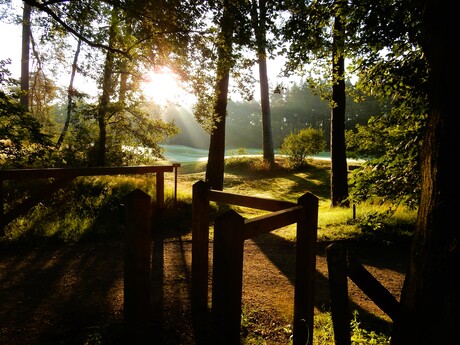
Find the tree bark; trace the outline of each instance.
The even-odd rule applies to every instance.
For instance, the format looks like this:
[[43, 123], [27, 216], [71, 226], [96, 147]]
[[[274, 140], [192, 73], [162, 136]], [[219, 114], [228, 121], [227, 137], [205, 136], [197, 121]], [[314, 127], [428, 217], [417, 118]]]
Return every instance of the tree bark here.
[[[263, 152], [263, 160], [271, 166], [274, 166], [275, 161], [274, 156], [273, 135], [272, 137], [271, 116], [269, 92], [266, 55], [266, 0], [259, 0], [257, 5], [257, 1], [254, 1], [252, 8], [252, 16], [255, 34], [257, 42], [258, 63], [259, 67], [260, 91], [261, 102], [262, 120]], [[257, 15], [257, 7], [259, 11]]]
[[30, 43], [31, 25], [30, 21], [31, 15], [31, 6], [24, 2], [23, 7], [22, 37], [21, 75], [21, 93], [20, 102], [23, 107], [26, 111], [29, 111], [29, 67], [30, 47]]
[[433, 0], [425, 0], [425, 14], [423, 19], [424, 39], [423, 48], [430, 66], [430, 79], [428, 124], [421, 155], [421, 196], [416, 227], [412, 244], [408, 268], [401, 297], [402, 314], [399, 321], [395, 323], [391, 345], [434, 344], [452, 345], [460, 343], [460, 333], [458, 329], [460, 322], [460, 284], [457, 275], [460, 264], [460, 228], [458, 224], [460, 181], [457, 170], [451, 166], [460, 153], [460, 141], [458, 137], [459, 110], [458, 105], [458, 81], [460, 77], [460, 66], [457, 55], [452, 53], [452, 47], [458, 39], [459, 32], [455, 12], [444, 3]]
[[128, 90], [128, 78], [129, 74], [128, 67], [128, 63], [126, 59], [122, 58], [121, 64], [120, 77], [120, 85], [119, 100], [120, 106], [124, 108], [125, 106], [126, 99], [126, 95]]
[[67, 93], [68, 102], [67, 103], [67, 111], [66, 118], [63, 129], [59, 138], [57, 142], [56, 147], [58, 149], [60, 148], [64, 140], [68, 130], [70, 122], [73, 109], [73, 98], [75, 94], [74, 81], [77, 69], [77, 64], [79, 56], [81, 45], [81, 41], [79, 38], [77, 45], [72, 66], [71, 76]]
[[[344, 49], [345, 41], [345, 19], [342, 14], [337, 14], [334, 23], [333, 38], [332, 71], [333, 76], [332, 97], [333, 105], [331, 111], [331, 129], [330, 140], [331, 162], [331, 207], [341, 206], [348, 207], [348, 177], [346, 156], [345, 133], [345, 110], [346, 106], [345, 87]], [[345, 1], [339, 0], [336, 2], [339, 9], [345, 5]]]
[[106, 162], [107, 123], [106, 118], [108, 115], [108, 111], [110, 100], [110, 96], [112, 88], [113, 59], [113, 54], [107, 51], [105, 64], [104, 68], [104, 72], [102, 84], [102, 92], [99, 103], [98, 108], [97, 119], [99, 131], [99, 136], [97, 144], [97, 153], [95, 165], [98, 166], [105, 166]]
[[215, 118], [215, 127], [210, 136], [210, 144], [208, 156], [208, 161], [206, 171], [206, 178], [209, 188], [219, 190], [223, 189], [225, 155], [225, 129], [227, 110], [228, 87], [229, 83], [229, 76], [232, 64], [232, 50], [234, 23], [232, 18], [231, 5], [231, 1], [224, 1], [224, 9], [221, 21], [221, 38], [218, 48], [217, 76], [216, 89], [216, 99], [214, 108]]
[[[107, 132], [107, 119], [109, 116], [110, 97], [113, 93], [114, 89], [113, 72], [114, 74], [114, 54], [111, 50], [107, 50], [102, 81], [102, 93], [100, 99], [98, 108], [97, 119], [99, 130], [99, 136], [97, 144], [96, 166], [106, 166], [106, 154]], [[118, 25], [118, 18], [115, 10], [113, 9], [111, 25], [109, 29], [109, 46], [113, 48], [116, 37], [115, 27]]]

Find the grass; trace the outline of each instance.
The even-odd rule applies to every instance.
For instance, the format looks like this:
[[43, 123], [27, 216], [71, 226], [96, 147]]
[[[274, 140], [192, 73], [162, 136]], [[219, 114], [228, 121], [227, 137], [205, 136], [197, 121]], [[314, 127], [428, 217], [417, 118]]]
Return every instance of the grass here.
[[[354, 205], [354, 208], [330, 208], [330, 162], [326, 160], [309, 160], [309, 164], [301, 170], [293, 170], [288, 167], [283, 159], [278, 158], [276, 168], [270, 169], [264, 165], [261, 159], [252, 157], [233, 157], [226, 160], [224, 186], [224, 191], [241, 194], [295, 202], [305, 193], [310, 192], [319, 198], [318, 230], [318, 241], [331, 241], [340, 239], [377, 237], [389, 240], [404, 239], [410, 237], [416, 218], [416, 211], [400, 205], [396, 207], [387, 203], [383, 203], [377, 199]], [[192, 185], [199, 180], [204, 180], [206, 163], [200, 162], [181, 166], [178, 184], [178, 192], [179, 198], [191, 198]], [[277, 235], [291, 241], [295, 241], [295, 224], [282, 229], [277, 230]], [[247, 219], [262, 214], [262, 211], [233, 206], [231, 207]], [[215, 213], [219, 212], [215, 204]], [[169, 186], [173, 183], [170, 179]]]
[[[13, 241], [32, 242], [54, 241], [70, 243], [98, 238], [119, 238], [122, 234], [122, 208], [123, 198], [130, 192], [136, 189], [140, 189], [151, 195], [155, 195], [154, 176], [147, 177], [117, 176], [100, 176], [96, 177], [79, 177], [67, 187], [54, 194], [52, 199], [44, 203], [40, 203], [25, 215], [18, 218], [7, 226], [5, 230], [7, 236], [0, 238], [0, 242], [9, 242]], [[7, 211], [26, 198], [29, 193], [44, 186], [39, 186], [35, 184], [29, 186], [22, 184], [18, 189], [16, 185], [7, 185], [4, 192], [6, 201], [15, 200], [15, 203], [6, 202], [4, 211]]]
[[[312, 193], [319, 198], [318, 241], [329, 241], [354, 238], [375, 238], [391, 241], [405, 240], [410, 236], [416, 220], [416, 211], [399, 206], [382, 203], [377, 199], [354, 205], [354, 208], [330, 208], [330, 162], [323, 160], [310, 160], [308, 165], [301, 170], [291, 170], [281, 158], [274, 169], [269, 169], [259, 158], [249, 157], [232, 157], [226, 160], [224, 191], [296, 202], [306, 192]], [[37, 206], [26, 215], [15, 220], [6, 227], [6, 236], [0, 239], [0, 244], [7, 244], [13, 242], [23, 242], [56, 241], [69, 243], [100, 238], [120, 238], [122, 234], [122, 210], [123, 198], [134, 189], [140, 189], [151, 195], [155, 195], [155, 176], [111, 176], [109, 177], [85, 177], [79, 178], [66, 188], [55, 194], [53, 199]], [[174, 192], [174, 174], [166, 174], [166, 208], [163, 210], [161, 224], [163, 228], [180, 233], [185, 239], [191, 239], [191, 220], [192, 188], [194, 183], [205, 178], [206, 162], [183, 164], [179, 170], [177, 185], [177, 200], [173, 200]], [[352, 324], [353, 335], [351, 344], [388, 344], [388, 336], [368, 332], [360, 326], [356, 316]], [[333, 344], [330, 314], [325, 313], [315, 316], [315, 344]], [[38, 188], [35, 184], [22, 183], [18, 185], [4, 185], [4, 200], [20, 200], [26, 197], [31, 189]], [[295, 242], [295, 225], [276, 230], [276, 235], [290, 241]], [[244, 217], [249, 218], [259, 215], [261, 211], [231, 206]], [[246, 344], [263, 344], [256, 339], [246, 338]], [[223, 209], [214, 204], [213, 211], [215, 215]], [[250, 322], [250, 317], [242, 315], [245, 322]], [[15, 205], [6, 203], [6, 211]]]

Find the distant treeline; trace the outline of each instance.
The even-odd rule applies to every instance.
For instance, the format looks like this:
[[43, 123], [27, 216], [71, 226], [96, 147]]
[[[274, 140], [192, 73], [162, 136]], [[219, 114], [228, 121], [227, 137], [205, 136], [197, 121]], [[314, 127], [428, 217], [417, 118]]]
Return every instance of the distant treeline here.
[[[330, 115], [331, 109], [328, 101], [322, 99], [309, 88], [306, 83], [300, 83], [284, 89], [279, 93], [271, 93], [271, 118], [273, 138], [275, 148], [279, 147], [286, 136], [293, 132], [297, 132], [301, 129], [309, 127], [324, 130], [327, 142], [329, 142], [330, 124]], [[250, 101], [229, 101], [226, 128], [226, 148], [262, 148], [262, 125], [260, 105], [257, 100]], [[173, 120], [180, 129], [180, 133], [168, 139], [166, 143], [173, 145], [183, 145], [206, 149], [209, 149], [209, 136], [194, 119], [192, 112], [180, 107], [170, 107], [166, 109], [165, 120]], [[359, 103], [355, 102], [352, 97], [348, 97], [346, 109], [346, 129], [352, 129], [358, 124], [366, 124], [371, 116], [380, 116], [384, 111], [382, 106], [375, 99], [368, 99]]]

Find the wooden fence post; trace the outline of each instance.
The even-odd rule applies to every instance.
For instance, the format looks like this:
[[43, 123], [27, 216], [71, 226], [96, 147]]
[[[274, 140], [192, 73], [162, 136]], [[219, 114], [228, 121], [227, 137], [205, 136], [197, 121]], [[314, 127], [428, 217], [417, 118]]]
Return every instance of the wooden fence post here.
[[163, 206], [164, 208], [164, 173], [159, 171], [157, 172], [156, 173], [156, 200], [158, 207], [162, 208]]
[[174, 176], [174, 205], [178, 204], [177, 203], [177, 185], [178, 169], [180, 166], [180, 164], [179, 163], [175, 163], [173, 164]]
[[351, 343], [350, 313], [348, 296], [347, 273], [347, 254], [345, 249], [340, 244], [331, 244], [326, 249], [328, 269], [330, 297], [331, 301], [331, 312], [333, 324], [335, 344], [338, 345], [350, 345]]
[[208, 294], [209, 250], [209, 201], [206, 194], [208, 189], [206, 183], [202, 181], [198, 181], [193, 185], [192, 208], [192, 269], [191, 294], [192, 312], [200, 314], [208, 312]]
[[145, 344], [149, 342], [150, 304], [150, 287], [151, 253], [152, 238], [151, 231], [151, 197], [142, 191], [137, 189], [127, 195], [124, 200], [125, 226], [124, 232], [125, 240], [124, 283], [124, 318], [127, 341], [138, 344]]
[[3, 179], [0, 179], [0, 204], [1, 202], [0, 209], [0, 237], [5, 236], [5, 229], [4, 229], [6, 224], [4, 221], [4, 205], [3, 186]]
[[214, 235], [213, 266], [212, 305], [212, 320], [213, 324], [214, 340], [213, 344], [224, 345], [232, 345], [240, 343], [240, 338], [242, 291], [243, 257], [244, 239], [243, 235], [244, 229], [244, 218], [234, 211], [229, 210], [216, 218], [215, 223]]
[[294, 295], [294, 316], [293, 339], [293, 345], [308, 344], [312, 344], [313, 338], [314, 304], [314, 285], [316, 270], [316, 248], [317, 234], [318, 212], [318, 198], [310, 193], [306, 193], [298, 199], [298, 204], [303, 207], [302, 214], [299, 218], [297, 225], [296, 260], [296, 270], [295, 275], [296, 279]]

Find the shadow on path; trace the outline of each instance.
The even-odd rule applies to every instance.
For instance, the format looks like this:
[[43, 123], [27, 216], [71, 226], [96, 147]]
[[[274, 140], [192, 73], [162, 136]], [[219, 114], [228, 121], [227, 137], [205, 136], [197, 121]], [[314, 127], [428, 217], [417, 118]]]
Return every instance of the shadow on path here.
[[123, 295], [120, 293], [122, 289], [123, 265], [122, 248], [119, 242], [87, 243], [83, 245], [61, 245], [49, 244], [38, 246], [19, 246], [13, 245], [2, 248], [0, 256], [0, 309], [0, 343], [12, 345], [19, 344], [83, 344], [89, 340], [104, 337], [110, 342], [119, 338], [122, 321], [122, 311]]
[[[381, 242], [377, 242], [341, 241], [345, 248], [349, 249], [353, 256], [363, 265], [369, 265], [381, 269], [386, 269], [395, 271], [403, 275], [405, 273], [406, 261], [408, 250], [407, 244], [398, 245]], [[295, 282], [295, 248], [294, 244], [273, 233], [268, 233], [252, 239], [259, 247], [265, 255], [289, 280], [294, 286]], [[330, 307], [329, 286], [327, 273], [327, 269], [318, 270], [318, 260], [326, 260], [325, 248], [333, 242], [318, 242], [316, 251], [317, 257], [317, 266], [314, 295], [315, 307], [322, 312], [330, 312]], [[352, 297], [349, 293], [350, 310], [356, 310], [361, 321], [379, 329], [387, 330], [391, 323], [388, 319], [377, 316], [370, 313], [360, 305], [354, 302]], [[349, 290], [350, 292], [350, 286], [354, 284], [349, 280]], [[395, 297], [399, 300], [399, 296]]]

